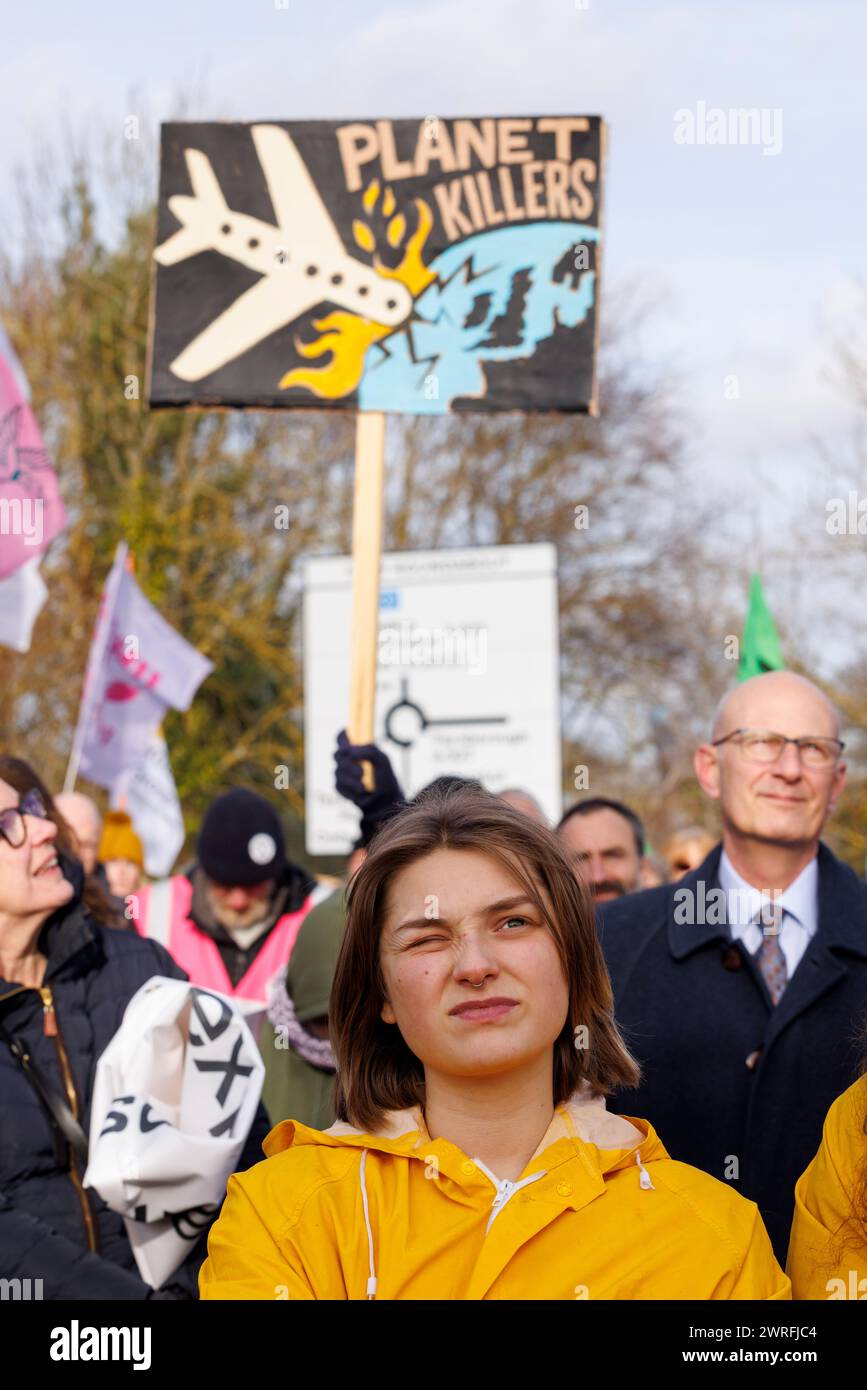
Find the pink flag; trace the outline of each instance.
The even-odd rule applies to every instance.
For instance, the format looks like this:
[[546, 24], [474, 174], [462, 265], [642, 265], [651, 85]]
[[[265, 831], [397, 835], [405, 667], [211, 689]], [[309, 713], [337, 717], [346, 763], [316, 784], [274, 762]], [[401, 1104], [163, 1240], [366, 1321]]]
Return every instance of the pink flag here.
[[44, 447], [38, 427], [22, 387], [21, 378], [9, 356], [8, 340], [0, 329], [0, 581], [12, 574], [22, 565], [40, 555], [68, 522], [55, 473]]
[[200, 682], [213, 670], [213, 665], [179, 635], [144, 596], [126, 565], [127, 546], [120, 544], [104, 592], [88, 662], [83, 698], [66, 784], [68, 790], [78, 773], [111, 790], [121, 775], [136, 767], [142, 760], [169, 707], [186, 711]]

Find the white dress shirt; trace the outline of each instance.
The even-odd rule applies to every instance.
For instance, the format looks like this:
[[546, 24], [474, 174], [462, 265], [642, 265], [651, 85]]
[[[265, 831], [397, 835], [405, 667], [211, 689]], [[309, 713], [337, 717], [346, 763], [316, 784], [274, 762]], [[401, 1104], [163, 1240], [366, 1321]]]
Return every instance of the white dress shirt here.
[[782, 926], [778, 938], [786, 961], [788, 980], [792, 977], [818, 925], [818, 864], [815, 856], [784, 891], [776, 892], [769, 888], [764, 891], [749, 884], [737, 872], [723, 849], [718, 870], [719, 885], [726, 893], [729, 930], [733, 941], [742, 940], [750, 955], [755, 955], [763, 941], [762, 923], [756, 920], [765, 902], [767, 917], [771, 900], [783, 908]]

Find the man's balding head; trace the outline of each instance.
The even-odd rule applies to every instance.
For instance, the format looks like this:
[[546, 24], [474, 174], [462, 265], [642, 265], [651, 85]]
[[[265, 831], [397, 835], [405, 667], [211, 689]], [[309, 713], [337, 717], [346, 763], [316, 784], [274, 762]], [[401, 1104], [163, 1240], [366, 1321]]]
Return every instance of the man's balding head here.
[[518, 788], [511, 788], [498, 793], [500, 799], [542, 825], [548, 826], [548, 820], [538, 802], [530, 793]]
[[793, 718], [802, 726], [802, 731], [827, 737], [840, 738], [841, 718], [832, 702], [822, 690], [807, 678], [794, 672], [782, 670], [767, 672], [744, 681], [725, 694], [719, 704], [713, 722], [712, 739], [716, 740], [738, 728], [766, 728], [782, 733], [789, 732], [780, 725], [780, 719]]
[[77, 844], [81, 861], [86, 874], [92, 873], [97, 863], [98, 848], [102, 831], [102, 820], [98, 807], [90, 797], [78, 792], [62, 792], [54, 798], [56, 808], [74, 834]]

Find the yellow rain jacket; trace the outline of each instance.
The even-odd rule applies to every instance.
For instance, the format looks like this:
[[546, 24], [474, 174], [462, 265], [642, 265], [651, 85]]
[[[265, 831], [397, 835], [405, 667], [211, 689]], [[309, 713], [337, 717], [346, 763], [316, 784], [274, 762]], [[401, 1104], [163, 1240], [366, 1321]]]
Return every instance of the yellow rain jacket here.
[[786, 1268], [792, 1280], [793, 1297], [800, 1300], [867, 1299], [867, 1229], [863, 1209], [867, 1171], [867, 1138], [864, 1128], [867, 1111], [867, 1075], [838, 1097], [827, 1113], [819, 1151], [795, 1185], [795, 1209]]
[[575, 1098], [561, 1107], [518, 1181], [501, 1180], [446, 1139], [430, 1139], [420, 1109], [389, 1112], [379, 1133], [363, 1133], [340, 1121], [323, 1133], [289, 1120], [277, 1126], [265, 1140], [266, 1161], [230, 1178], [222, 1213], [211, 1230], [200, 1278], [201, 1299], [443, 1299], [447, 1300], [704, 1299], [788, 1300], [791, 1284], [777, 1264], [757, 1207], [706, 1173], [670, 1159], [649, 1123], [609, 1113], [602, 1102]]

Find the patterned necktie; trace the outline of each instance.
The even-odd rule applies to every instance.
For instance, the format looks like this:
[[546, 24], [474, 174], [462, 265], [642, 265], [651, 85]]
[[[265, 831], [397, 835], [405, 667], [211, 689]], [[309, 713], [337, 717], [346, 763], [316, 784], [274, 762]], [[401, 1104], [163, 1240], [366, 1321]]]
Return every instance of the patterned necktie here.
[[779, 904], [766, 903], [756, 921], [763, 934], [762, 943], [753, 957], [767, 986], [773, 1005], [777, 1004], [788, 983], [788, 977], [786, 960], [780, 944], [779, 935], [782, 928], [784, 913]]

